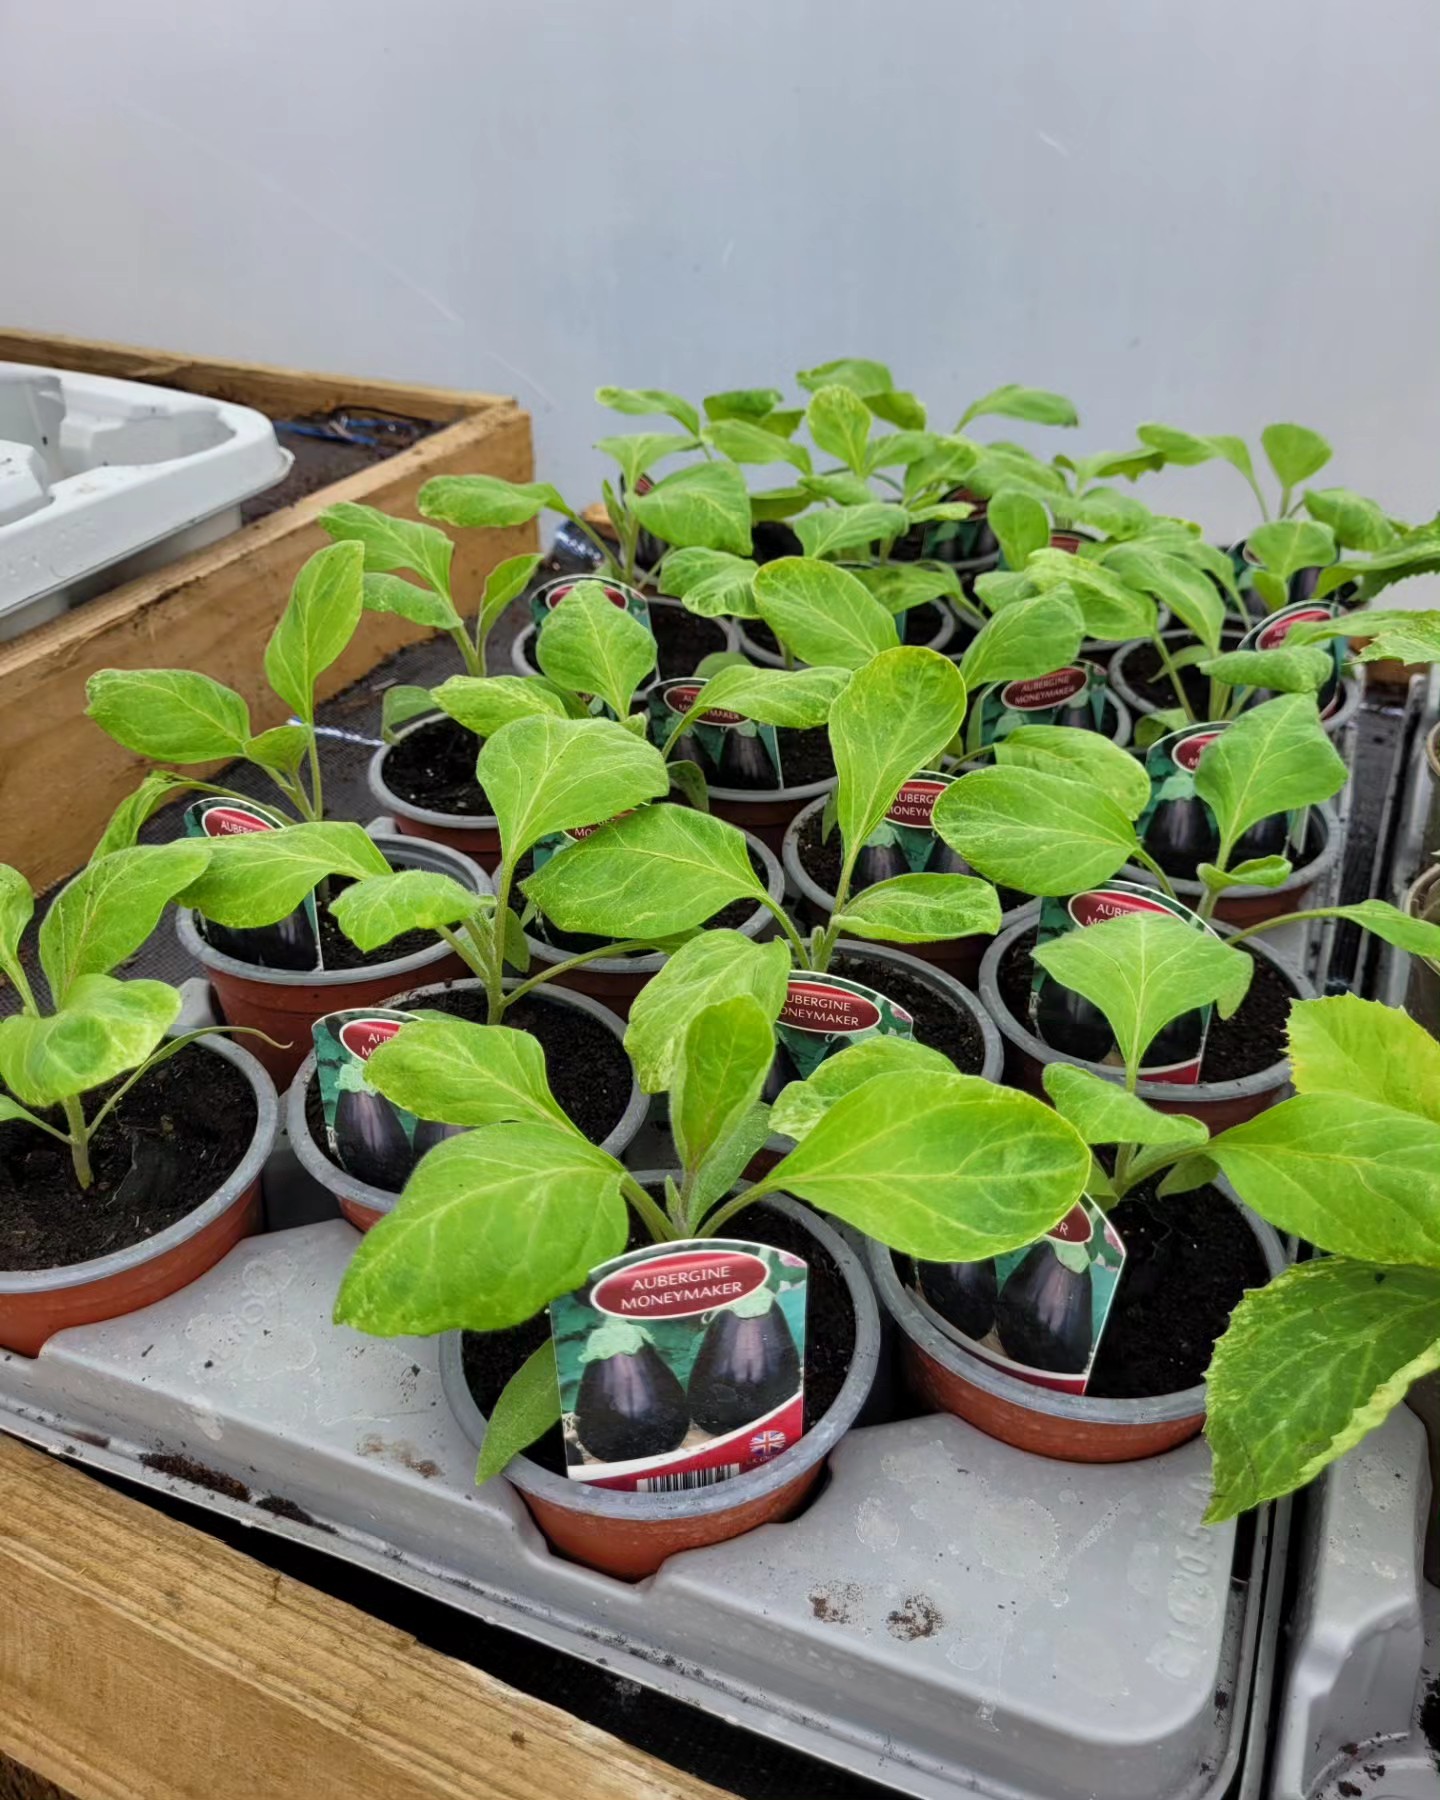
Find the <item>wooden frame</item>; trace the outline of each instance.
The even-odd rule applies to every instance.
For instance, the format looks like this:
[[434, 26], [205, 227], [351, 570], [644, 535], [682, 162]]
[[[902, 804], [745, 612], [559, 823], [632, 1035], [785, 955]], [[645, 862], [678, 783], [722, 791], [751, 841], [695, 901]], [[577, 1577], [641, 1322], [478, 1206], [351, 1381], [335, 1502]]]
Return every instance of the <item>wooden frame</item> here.
[[[278, 413], [326, 411], [340, 404], [371, 405], [443, 422], [446, 426], [409, 449], [297, 502], [155, 573], [143, 575], [0, 648], [0, 858], [21, 868], [39, 889], [83, 864], [112, 809], [137, 784], [145, 764], [83, 721], [85, 680], [101, 667], [183, 666], [199, 669], [238, 689], [249, 702], [256, 731], [284, 721], [287, 712], [263, 684], [262, 649], [301, 563], [329, 540], [315, 520], [335, 500], [359, 501], [414, 518], [416, 490], [431, 475], [484, 472], [524, 481], [534, 474], [529, 416], [504, 397], [181, 356], [164, 352], [12, 331], [0, 333], [0, 359], [44, 363], [178, 387]], [[397, 648], [427, 634], [392, 615], [366, 614], [348, 652], [323, 680], [322, 698], [351, 683]], [[457, 595], [473, 598], [497, 561], [536, 546], [534, 524], [514, 530], [458, 534], [454, 569]]]

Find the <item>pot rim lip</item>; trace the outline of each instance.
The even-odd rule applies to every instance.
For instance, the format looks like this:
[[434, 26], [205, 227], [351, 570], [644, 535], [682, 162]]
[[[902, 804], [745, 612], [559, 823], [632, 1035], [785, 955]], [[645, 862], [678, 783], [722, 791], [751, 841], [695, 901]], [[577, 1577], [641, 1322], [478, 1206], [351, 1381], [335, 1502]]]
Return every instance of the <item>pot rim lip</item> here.
[[[651, 1495], [602, 1488], [550, 1472], [520, 1453], [506, 1466], [502, 1476], [521, 1492], [565, 1511], [659, 1525], [678, 1519], [721, 1515], [780, 1490], [825, 1458], [854, 1423], [873, 1382], [879, 1351], [880, 1313], [861, 1258], [829, 1220], [788, 1195], [767, 1194], [764, 1201], [809, 1228], [840, 1269], [855, 1311], [855, 1342], [849, 1368], [837, 1396], [821, 1418], [784, 1452], [760, 1467], [713, 1486], [674, 1495]], [[483, 1441], [485, 1421], [465, 1382], [461, 1357], [461, 1331], [442, 1336], [439, 1357], [442, 1387], [459, 1426], [478, 1450]], [[664, 1171], [645, 1170], [634, 1174], [638, 1181], [662, 1179]]]
[[[183, 948], [206, 969], [269, 987], [338, 987], [392, 980], [422, 970], [454, 954], [444, 939], [403, 957], [347, 969], [286, 970], [271, 969], [235, 958], [212, 947], [200, 934], [192, 908], [176, 908], [176, 930]], [[452, 866], [446, 872], [461, 875], [478, 895], [493, 892], [490, 877], [466, 854], [446, 844], [386, 830], [369, 834], [378, 846], [393, 845], [397, 857], [414, 857], [415, 864], [400, 863], [402, 867], [422, 866], [433, 857]]]
[[0, 1267], [0, 1296], [19, 1297], [85, 1286], [129, 1273], [168, 1255], [222, 1217], [259, 1178], [276, 1139], [280, 1123], [280, 1107], [274, 1084], [259, 1061], [240, 1045], [221, 1035], [211, 1034], [197, 1041], [200, 1047], [224, 1058], [239, 1070], [249, 1082], [256, 1104], [256, 1121], [251, 1141], [238, 1164], [207, 1198], [173, 1224], [135, 1244], [80, 1262], [40, 1270], [8, 1271]]
[[[310, 1131], [306, 1111], [306, 1097], [317, 1066], [313, 1043], [286, 1091], [284, 1105], [287, 1137], [305, 1172], [337, 1197], [381, 1214], [391, 1213], [401, 1195], [355, 1178], [329, 1157]], [[618, 1159], [638, 1132], [649, 1109], [650, 1099], [640, 1088], [632, 1068], [631, 1093], [620, 1119], [599, 1147]], [[617, 1041], [623, 1047], [624, 1023], [604, 1003], [587, 994], [553, 985], [535, 992], [536, 999], [574, 1006], [614, 1030]], [[407, 1002], [460, 989], [482, 989], [482, 982], [468, 978], [449, 982], [434, 983], [397, 994], [383, 1003], [384, 1010], [400, 1009]], [[521, 977], [507, 978], [506, 989], [517, 986]]]
[[[663, 951], [616, 958], [596, 958], [585, 965], [585, 969], [603, 975], [628, 975], [649, 976], [659, 971], [669, 958]], [[764, 866], [766, 886], [772, 900], [779, 904], [784, 895], [784, 873], [780, 861], [760, 839], [749, 832], [744, 832], [747, 845]], [[532, 958], [548, 966], [554, 966], [574, 954], [554, 947], [531, 934], [526, 935]], [[758, 902], [753, 913], [741, 926], [733, 928], [753, 940], [773, 914]]]
[[[999, 932], [981, 960], [980, 997], [1001, 1033], [1018, 1051], [1042, 1065], [1052, 1062], [1065, 1063], [1114, 1082], [1121, 1079], [1121, 1070], [1082, 1059], [1046, 1045], [1012, 1014], [999, 991], [998, 973], [1001, 960], [1015, 938], [1034, 926], [1039, 917], [1040, 901], [1030, 901], [1011, 925]], [[1186, 1085], [1140, 1080], [1135, 1091], [1145, 1101], [1190, 1101], [1197, 1106], [1248, 1097], [1283, 1085], [1290, 1078], [1289, 1058], [1282, 1058], [1265, 1069], [1227, 1080]], [[1254, 938], [1246, 942], [1252, 953], [1272, 963], [1295, 990], [1295, 999], [1318, 998], [1314, 984], [1278, 953]], [[1231, 935], [1238, 928], [1211, 921], [1222, 937]]]
[[[1119, 643], [1113, 652], [1109, 668], [1112, 681], [1125, 684], [1124, 698], [1133, 711], [1144, 717], [1162, 710], [1145, 701], [1129, 684], [1124, 665], [1128, 653], [1152, 643], [1150, 638], [1133, 638]], [[1362, 684], [1353, 674], [1342, 674], [1340, 682], [1341, 702], [1333, 713], [1319, 721], [1328, 735], [1335, 735], [1352, 721], [1361, 704]], [[1192, 640], [1195, 635], [1182, 626], [1161, 634], [1167, 636], [1180, 635]], [[1236, 629], [1227, 625], [1226, 631]]]
[[[991, 1395], [1035, 1413], [1100, 1426], [1160, 1425], [1204, 1415], [1206, 1404], [1206, 1382], [1168, 1394], [1125, 1399], [1068, 1393], [1025, 1382], [971, 1354], [929, 1319], [899, 1279], [887, 1247], [868, 1237], [865, 1241], [867, 1266], [884, 1308], [913, 1345], [961, 1379]], [[1242, 1201], [1222, 1174], [1209, 1183], [1238, 1208], [1259, 1244], [1273, 1282], [1289, 1261], [1282, 1241], [1272, 1227]]]
[[450, 717], [441, 709], [437, 708], [408, 722], [395, 733], [393, 742], [383, 744], [375, 750], [367, 766], [367, 784], [373, 797], [385, 812], [430, 826], [455, 830], [498, 830], [498, 823], [494, 815], [461, 814], [440, 812], [406, 800], [391, 790], [385, 778], [384, 765], [387, 755], [408, 736], [422, 727]]
[[[1333, 801], [1316, 803], [1308, 809], [1312, 817], [1320, 819], [1324, 832], [1322, 845], [1308, 863], [1295, 869], [1288, 881], [1275, 889], [1242, 884], [1225, 889], [1218, 903], [1223, 904], [1229, 899], [1249, 900], [1269, 895], [1291, 895], [1297, 897], [1323, 877], [1339, 857], [1344, 847], [1344, 838]], [[1205, 889], [1201, 882], [1171, 875], [1169, 879], [1177, 897], [1186, 901], [1203, 896]], [[1153, 874], [1136, 865], [1126, 864], [1117, 878], [1149, 886], [1153, 880]]]
[[[919, 603], [933, 605], [940, 616], [940, 624], [933, 636], [922, 644], [912, 646], [903, 641], [901, 647], [928, 648], [942, 654], [958, 629], [958, 621], [946, 595], [937, 595], [932, 601]], [[784, 668], [783, 658], [754, 642], [745, 629], [748, 620], [738, 619], [732, 623], [739, 646], [750, 659], [765, 667]], [[948, 565], [960, 572], [965, 572], [969, 565]], [[798, 662], [797, 667], [809, 666]], [[986, 572], [982, 567], [976, 572]]]

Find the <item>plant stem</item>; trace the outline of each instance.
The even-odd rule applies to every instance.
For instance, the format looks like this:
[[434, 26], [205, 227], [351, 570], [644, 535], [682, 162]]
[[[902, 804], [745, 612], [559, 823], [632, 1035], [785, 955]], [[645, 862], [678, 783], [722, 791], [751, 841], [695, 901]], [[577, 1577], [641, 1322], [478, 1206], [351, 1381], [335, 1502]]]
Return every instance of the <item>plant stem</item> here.
[[622, 1194], [650, 1231], [654, 1240], [658, 1243], [673, 1241], [677, 1233], [663, 1210], [628, 1172], [622, 1182]]
[[768, 1177], [763, 1181], [746, 1188], [717, 1207], [698, 1225], [694, 1235], [709, 1238], [719, 1235], [721, 1228], [734, 1216], [773, 1189], [773, 1184]]
[[323, 820], [323, 802], [321, 769], [317, 735], [312, 724], [309, 726], [310, 734], [308, 753], [311, 781], [311, 809], [307, 815], [312, 820]]
[[70, 1097], [63, 1102], [74, 1171], [79, 1186], [83, 1189], [88, 1189], [93, 1181], [89, 1154], [89, 1128], [86, 1123], [81, 1102], [78, 1097]]
[[1328, 917], [1342, 917], [1345, 911], [1344, 907], [1327, 907], [1297, 911], [1272, 917], [1230, 935], [1226, 941], [1233, 945], [1264, 932], [1276, 929], [1285, 925]]
[[500, 1024], [507, 1004], [504, 992], [504, 926], [513, 878], [513, 863], [503, 855], [496, 874], [495, 898], [496, 904], [491, 922], [485, 978], [487, 999], [487, 1023]]
[[469, 922], [465, 922], [459, 933], [452, 928], [441, 926], [436, 928], [439, 934], [450, 946], [475, 976], [484, 981], [486, 972], [485, 957], [487, 953], [485, 946], [472, 932]]
[[797, 968], [802, 970], [809, 969], [814, 966], [803, 942], [782, 906], [771, 898], [767, 892], [761, 897], [761, 902], [776, 918], [790, 944]]
[[1177, 899], [1173, 887], [1166, 873], [1142, 847], [1137, 845], [1135, 853], [1137, 861], [1154, 875], [1162, 891], [1172, 900]]
[[621, 568], [608, 544], [585, 520], [563, 505], [560, 509], [566, 518], [578, 528], [600, 554], [604, 566], [615, 578], [623, 580], [624, 576]]
[[619, 957], [655, 948], [649, 940], [623, 940], [599, 945], [556, 964], [548, 965], [538, 974], [530, 977], [509, 991], [505, 1001], [507, 1007], [537, 987], [589, 962], [606, 957]]
[[469, 633], [462, 625], [451, 630], [449, 634], [461, 653], [467, 674], [474, 676], [484, 676], [486, 672], [485, 652], [483, 642], [472, 643]]
[[1160, 661], [1188, 723], [1196, 723], [1194, 713], [1191, 707], [1178, 671], [1175, 667], [1163, 638], [1163, 634], [1157, 629], [1153, 635], [1152, 640], [1156, 646]]

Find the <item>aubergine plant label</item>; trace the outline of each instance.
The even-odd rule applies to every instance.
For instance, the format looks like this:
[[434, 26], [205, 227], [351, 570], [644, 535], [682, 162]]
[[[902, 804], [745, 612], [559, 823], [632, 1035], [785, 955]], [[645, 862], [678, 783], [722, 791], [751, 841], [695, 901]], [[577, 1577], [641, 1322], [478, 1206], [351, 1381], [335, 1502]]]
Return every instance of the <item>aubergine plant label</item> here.
[[650, 629], [649, 607], [645, 597], [627, 584], [615, 580], [595, 581], [595, 577], [567, 574], [556, 578], [537, 589], [531, 597], [532, 621], [539, 631], [550, 613], [583, 581], [600, 586], [611, 603]]
[[903, 783], [880, 824], [868, 835], [857, 857], [854, 880], [862, 888], [903, 875], [930, 872], [968, 873], [968, 865], [940, 839], [933, 826], [933, 812], [937, 799], [957, 777], [923, 769]]
[[[1194, 880], [1199, 864], [1212, 862], [1220, 850], [1220, 830], [1212, 806], [1197, 793], [1196, 772], [1203, 754], [1216, 740], [1231, 729], [1236, 721], [1211, 721], [1185, 726], [1156, 740], [1146, 753], [1145, 768], [1151, 784], [1151, 795], [1137, 822], [1137, 835], [1148, 853], [1169, 875]], [[1246, 831], [1233, 850], [1233, 862], [1283, 854], [1304, 841], [1306, 814], [1304, 810], [1260, 820]]]
[[[774, 726], [759, 723], [727, 707], [714, 707], [695, 717], [682, 740], [682, 755], [692, 752], [707, 778], [719, 786], [784, 787], [779, 740]], [[651, 692], [650, 709], [654, 732], [661, 744], [668, 740], [684, 716], [693, 710], [706, 683], [692, 679], [663, 683]]]
[[950, 1264], [916, 1261], [917, 1294], [925, 1311], [973, 1354], [1027, 1383], [1074, 1393], [1085, 1393], [1125, 1263], [1125, 1245], [1111, 1222], [1089, 1196], [1083, 1196], [1050, 1232], [1025, 1248], [980, 1262]]
[[[1124, 1066], [1110, 1023], [1098, 1007], [1051, 975], [1035, 962], [1030, 997], [1030, 1022], [1037, 1036], [1053, 1048], [1090, 1062]], [[1137, 914], [1167, 914], [1213, 936], [1212, 928], [1189, 908], [1152, 888], [1113, 880], [1107, 884], [1067, 898], [1043, 898], [1036, 943], [1037, 949], [1072, 931], [1110, 919]], [[1207, 1005], [1171, 1020], [1155, 1035], [1139, 1073], [1141, 1079], [1178, 1084], [1198, 1083], [1213, 1007]]]
[[971, 702], [978, 718], [978, 747], [995, 743], [1021, 726], [1054, 725], [1096, 730], [1102, 730], [1108, 691], [1104, 671], [1094, 664], [1080, 660], [1037, 677], [992, 683], [982, 688]]
[[[1286, 607], [1254, 626], [1242, 639], [1238, 648], [1243, 651], [1268, 651], [1281, 648], [1295, 627], [1302, 624], [1328, 624], [1340, 615], [1341, 609], [1337, 601], [1303, 600]], [[1327, 646], [1333, 661], [1333, 671], [1315, 694], [1321, 717], [1328, 718], [1338, 710], [1343, 701], [1341, 685], [1347, 654], [1346, 638], [1334, 637]]]
[[[324, 967], [313, 890], [292, 913], [272, 924], [259, 927], [227, 927], [208, 919], [203, 922], [204, 939], [217, 951], [260, 967], [310, 972]], [[208, 839], [247, 835], [283, 829], [291, 822], [258, 803], [227, 798], [207, 798], [192, 803], [184, 812], [185, 836]]]
[[424, 1121], [377, 1091], [366, 1078], [366, 1066], [372, 1052], [418, 1016], [405, 1011], [378, 1009], [347, 1009], [324, 1015], [312, 1025], [318, 1083], [331, 1158], [356, 1179], [397, 1194], [424, 1153], [460, 1128]]
[[881, 1036], [913, 1037], [913, 1020], [910, 1013], [874, 989], [832, 974], [803, 971], [789, 975], [786, 998], [775, 1023], [777, 1049], [766, 1089], [767, 1095], [793, 1080], [806, 1080], [828, 1057], [863, 1040]]
[[568, 1477], [608, 1488], [647, 1493], [681, 1492], [711, 1486], [766, 1463], [798, 1441], [804, 1430], [803, 1382], [808, 1268], [801, 1258], [762, 1244], [720, 1239], [696, 1239], [648, 1246], [596, 1266], [584, 1286], [550, 1303]]

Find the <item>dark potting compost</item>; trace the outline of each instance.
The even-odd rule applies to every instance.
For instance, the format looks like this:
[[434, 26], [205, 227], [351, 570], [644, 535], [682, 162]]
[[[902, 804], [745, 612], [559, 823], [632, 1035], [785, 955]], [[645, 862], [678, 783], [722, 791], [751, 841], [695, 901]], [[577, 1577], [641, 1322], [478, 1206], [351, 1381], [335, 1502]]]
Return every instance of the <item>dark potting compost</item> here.
[[658, 676], [663, 679], [680, 678], [690, 675], [707, 656], [727, 650], [726, 634], [721, 626], [684, 608], [655, 605], [650, 608], [650, 622], [657, 644]]
[[[1161, 662], [1159, 651], [1153, 641], [1138, 645], [1125, 658], [1123, 672], [1129, 687], [1157, 710], [1167, 710], [1178, 705], [1173, 685]], [[1205, 721], [1210, 715], [1211, 681], [1194, 664], [1179, 670], [1181, 686], [1196, 721]], [[1242, 633], [1228, 630], [1222, 637], [1222, 650], [1229, 651], [1238, 647]], [[1172, 657], [1191, 640], [1184, 638], [1167, 641], [1167, 647]]]
[[978, 1074], [984, 1065], [985, 1045], [981, 1028], [971, 1014], [927, 984], [924, 979], [881, 959], [845, 952], [832, 957], [831, 972], [879, 991], [912, 1015], [915, 1040], [949, 1057], [961, 1073]]
[[[543, 919], [532, 922], [529, 930], [555, 948], [578, 953], [594, 948], [605, 940], [589, 934], [561, 931]], [[756, 903], [742, 898], [728, 905], [704, 923], [706, 929], [739, 929], [749, 922], [759, 909]], [[534, 870], [533, 853], [527, 852], [516, 862], [516, 881], [521, 887]], [[767, 871], [752, 849], [748, 851], [749, 861], [756, 878], [764, 885]]]
[[420, 724], [389, 749], [383, 761], [384, 782], [402, 801], [434, 811], [473, 817], [490, 816], [490, 803], [476, 779], [476, 763], [482, 740], [451, 718], [445, 717]]
[[[193, 1045], [146, 1073], [116, 1106], [91, 1142], [92, 1186], [78, 1187], [68, 1147], [20, 1121], [0, 1124], [0, 1270], [29, 1271], [68, 1266], [131, 1247], [163, 1231], [204, 1203], [238, 1166], [251, 1143], [257, 1120], [255, 1097], [246, 1076], [222, 1057]], [[117, 1087], [118, 1081], [86, 1097], [90, 1117]], [[60, 1126], [64, 1120], [58, 1108], [42, 1116]]]
[[[836, 1400], [848, 1372], [855, 1345], [855, 1317], [850, 1295], [840, 1270], [826, 1250], [797, 1223], [762, 1204], [735, 1217], [725, 1235], [769, 1245], [804, 1258], [810, 1269], [804, 1381], [806, 1430], [811, 1429]], [[507, 1381], [530, 1354], [551, 1338], [548, 1316], [543, 1313], [520, 1326], [494, 1333], [464, 1333], [463, 1366], [466, 1382], [477, 1405], [488, 1416]], [[526, 1452], [529, 1458], [555, 1474], [565, 1474], [563, 1436], [558, 1424]], [[627, 1248], [637, 1249], [651, 1241], [638, 1228], [632, 1230]]]
[[[268, 927], [249, 928], [235, 934], [197, 918], [199, 932], [215, 950], [258, 968], [283, 968], [302, 973], [313, 966], [312, 938], [302, 912], [298, 911]], [[332, 915], [329, 902], [354, 883], [349, 878], [331, 876], [316, 895], [316, 918], [323, 970], [349, 970], [380, 966], [430, 948], [440, 941], [434, 932], [420, 928], [406, 931], [370, 951], [362, 950], [348, 938]], [[259, 949], [264, 961], [253, 953]]]
[[[1227, 1081], [1261, 1073], [1284, 1059], [1287, 1053], [1287, 1025], [1290, 1006], [1297, 992], [1268, 958], [1254, 957], [1255, 971], [1245, 998], [1230, 1020], [1212, 1017], [1201, 1073], [1202, 1082]], [[1028, 1026], [1028, 1007], [1035, 933], [1023, 932], [1007, 947], [1000, 964], [998, 984], [1003, 1001], [1017, 1021]]]

